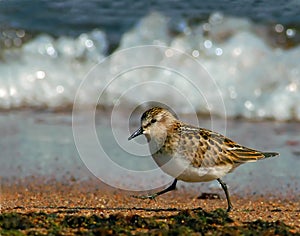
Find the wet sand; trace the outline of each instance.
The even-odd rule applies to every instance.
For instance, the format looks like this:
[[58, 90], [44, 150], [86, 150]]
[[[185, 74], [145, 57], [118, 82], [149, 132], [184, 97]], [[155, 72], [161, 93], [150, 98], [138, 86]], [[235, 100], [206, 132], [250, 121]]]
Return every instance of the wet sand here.
[[[114, 130], [118, 135], [113, 134], [110, 125], [111, 116], [109, 112], [98, 111], [97, 116], [96, 129], [100, 145], [92, 143], [88, 132], [85, 112], [79, 118], [82, 132], [79, 138], [85, 155], [79, 155], [78, 147], [75, 143], [72, 128], [72, 113], [54, 113], [23, 111], [21, 112], [0, 113], [0, 132], [4, 138], [0, 139], [0, 177], [7, 179], [21, 179], [30, 176], [42, 176], [46, 178], [54, 178], [59, 181], [63, 181], [66, 176], [83, 181], [94, 175], [111, 186], [124, 189], [145, 190], [152, 189], [168, 183], [172, 178], [161, 172], [150, 156], [141, 156], [140, 151], [135, 149], [140, 148], [145, 154], [149, 155], [148, 146], [144, 137], [128, 142], [127, 138], [139, 125], [140, 113], [133, 119], [132, 130], [128, 131], [128, 119], [122, 112], [118, 113], [118, 123], [113, 125]], [[300, 122], [287, 122], [263, 121], [257, 122], [241, 120], [229, 120], [225, 123], [224, 119], [215, 119], [213, 123], [209, 118], [199, 117], [199, 126], [212, 129], [223, 134], [243, 145], [259, 150], [280, 152], [280, 156], [253, 163], [248, 163], [239, 167], [231, 174], [226, 175], [223, 180], [230, 186], [232, 193], [239, 194], [243, 192], [261, 194], [267, 192], [275, 195], [284, 194], [290, 195], [290, 191], [300, 195], [300, 171], [299, 173], [300, 142], [299, 138]], [[218, 182], [214, 181], [200, 186], [202, 191], [219, 188]], [[195, 123], [192, 118], [187, 115], [182, 118], [189, 123]], [[113, 162], [114, 171], [109, 167]]]
[[142, 200], [130, 197], [133, 193], [114, 189], [105, 185], [98, 180], [92, 180], [81, 182], [71, 179], [64, 182], [50, 181], [32, 178], [30, 181], [4, 182], [1, 189], [0, 235], [39, 234], [59, 234], [66, 235], [81, 234], [85, 235], [102, 234], [135, 234], [139, 233], [162, 234], [172, 233], [183, 234], [189, 234], [197, 232], [203, 232], [209, 234], [221, 235], [227, 233], [231, 235], [242, 234], [289, 235], [300, 234], [300, 204], [299, 197], [295, 195], [280, 197], [268, 194], [259, 196], [249, 195], [245, 196], [231, 195], [234, 208], [228, 215], [225, 211], [227, 204], [222, 192], [217, 192], [214, 199], [198, 199], [200, 193], [192, 189], [181, 186], [177, 190], [159, 197], [155, 200]]

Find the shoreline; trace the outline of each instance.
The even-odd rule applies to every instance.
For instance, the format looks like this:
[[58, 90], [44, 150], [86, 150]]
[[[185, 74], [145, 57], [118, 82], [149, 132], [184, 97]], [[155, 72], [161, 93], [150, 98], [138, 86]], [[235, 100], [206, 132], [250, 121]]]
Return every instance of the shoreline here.
[[[92, 162], [89, 167], [85, 165], [74, 144], [71, 114], [63, 114], [18, 112], [14, 113], [0, 114], [0, 130], [5, 137], [0, 143], [2, 154], [0, 161], [1, 182], [0, 197], [1, 204], [0, 225], [0, 235], [72, 235], [143, 234], [196, 234], [200, 232], [215, 235], [261, 235], [300, 235], [300, 223], [299, 174], [296, 164], [299, 160], [299, 123], [263, 122], [254, 123], [242, 120], [228, 120], [225, 127], [222, 118], [214, 123], [214, 130], [221, 133], [225, 129], [227, 136], [247, 146], [263, 150], [277, 151], [282, 155], [278, 158], [242, 165], [233, 173], [222, 179], [228, 184], [234, 209], [228, 215], [224, 210], [227, 206], [224, 194], [217, 182], [187, 184], [180, 181], [177, 191], [158, 197], [155, 201], [141, 200], [130, 197], [131, 194], [142, 194], [142, 192], [131, 192], [110, 187], [99, 180], [109, 175], [116, 186], [134, 187], [141, 189], [155, 184], [162, 186], [168, 183], [168, 177], [164, 174], [138, 178], [131, 174], [135, 171], [141, 171], [137, 167], [151, 168], [147, 164], [151, 159], [142, 159], [121, 151], [110, 154], [111, 160], [128, 170], [124, 175], [118, 172], [111, 174], [110, 168], [103, 168], [103, 156], [96, 150], [94, 156], [89, 157]], [[118, 146], [107, 125], [110, 120], [109, 114], [104, 112], [96, 121], [96, 131], [108, 138], [100, 140], [105, 142], [107, 150], [113, 150]], [[116, 126], [122, 133], [122, 140], [128, 140], [128, 119], [120, 119]], [[200, 117], [201, 127], [211, 128], [211, 120]], [[203, 193], [213, 193], [216, 199], [197, 199]], [[98, 179], [90, 169], [90, 166], [98, 168]], [[89, 139], [83, 138], [85, 145], [91, 151]], [[85, 118], [84, 113], [80, 124], [85, 128]], [[187, 115], [185, 119], [189, 124], [192, 118]], [[133, 123], [134, 129], [139, 124]], [[119, 116], [124, 118], [124, 114]]]

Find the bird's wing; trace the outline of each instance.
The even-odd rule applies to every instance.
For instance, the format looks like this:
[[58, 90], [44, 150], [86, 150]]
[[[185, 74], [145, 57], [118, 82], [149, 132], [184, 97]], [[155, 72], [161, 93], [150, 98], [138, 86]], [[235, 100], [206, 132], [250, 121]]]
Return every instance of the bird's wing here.
[[227, 138], [226, 138], [223, 143], [223, 149], [227, 151], [230, 155], [231, 156], [235, 163], [242, 163], [247, 162], [256, 161], [265, 157], [263, 153], [259, 151], [242, 146], [238, 144]]
[[[205, 129], [198, 129], [191, 127], [184, 130], [184, 133], [189, 136], [193, 133], [193, 141], [197, 148], [192, 150], [188, 150], [190, 148], [184, 148], [189, 151], [186, 151], [184, 154], [192, 163], [193, 166], [198, 167], [207, 167], [227, 165], [232, 165], [236, 166], [243, 163], [256, 161], [265, 157], [263, 153], [259, 151], [242, 146], [229, 139], [222, 135], [212, 131]], [[193, 152], [193, 158], [189, 156]]]

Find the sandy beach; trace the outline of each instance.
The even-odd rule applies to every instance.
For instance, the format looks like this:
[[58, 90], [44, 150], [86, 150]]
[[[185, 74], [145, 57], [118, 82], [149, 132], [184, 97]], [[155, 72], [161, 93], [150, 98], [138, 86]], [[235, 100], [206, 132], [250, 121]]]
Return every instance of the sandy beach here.
[[33, 235], [75, 235], [138, 234], [146, 233], [155, 235], [176, 234], [203, 234], [221, 235], [225, 234], [232, 235], [242, 234], [261, 235], [300, 235], [300, 206], [299, 199], [294, 196], [288, 196], [281, 198], [277, 196], [267, 195], [256, 196], [250, 195], [242, 197], [237, 195], [232, 195], [232, 201], [234, 205], [234, 210], [227, 214], [225, 210], [226, 204], [225, 196], [220, 192], [215, 193], [211, 199], [200, 199], [203, 194], [189, 188], [180, 187], [176, 191], [164, 195], [154, 200], [142, 200], [131, 197], [132, 192], [127, 192], [111, 188], [105, 185], [98, 180], [91, 180], [84, 182], [79, 182], [71, 179], [64, 182], [33, 180], [27, 181], [2, 184], [1, 203], [0, 228], [1, 235], [20, 235], [24, 234]]

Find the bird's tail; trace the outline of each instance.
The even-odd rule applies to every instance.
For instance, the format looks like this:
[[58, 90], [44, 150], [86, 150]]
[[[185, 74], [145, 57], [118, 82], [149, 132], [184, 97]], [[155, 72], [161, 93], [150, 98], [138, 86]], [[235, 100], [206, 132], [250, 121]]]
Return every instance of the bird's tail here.
[[265, 158], [267, 158], [277, 156], [279, 155], [279, 153], [273, 152], [265, 152], [261, 153], [263, 154]]

